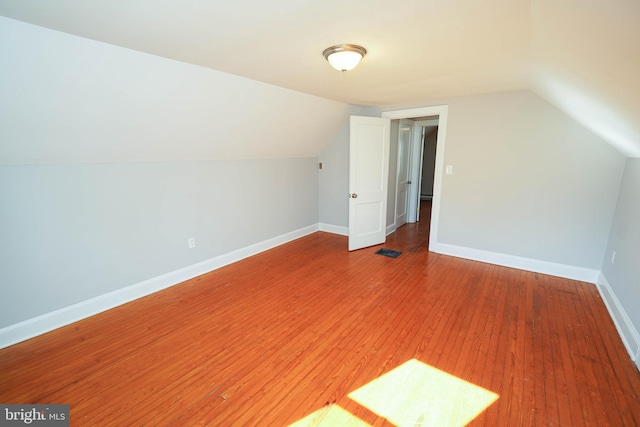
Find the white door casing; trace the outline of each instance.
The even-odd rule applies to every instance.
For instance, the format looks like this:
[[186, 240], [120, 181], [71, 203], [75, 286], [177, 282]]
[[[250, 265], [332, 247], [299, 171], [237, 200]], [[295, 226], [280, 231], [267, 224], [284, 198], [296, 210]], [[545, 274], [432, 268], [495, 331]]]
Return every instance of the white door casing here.
[[403, 225], [407, 222], [407, 211], [409, 204], [409, 197], [411, 180], [410, 175], [411, 145], [413, 126], [413, 122], [409, 120], [403, 119], [400, 123], [398, 139], [397, 176], [396, 185], [396, 208], [395, 206], [396, 219], [395, 223], [397, 228]]
[[439, 121], [439, 125], [437, 137], [436, 156], [431, 217], [429, 239], [429, 250], [435, 252], [441, 252], [441, 244], [439, 241], [439, 221], [444, 163], [444, 159], [446, 140], [448, 109], [448, 105], [439, 105], [435, 106], [411, 108], [407, 109], [386, 111], [382, 112], [382, 117], [392, 119], [414, 118], [438, 116]]
[[410, 188], [408, 213], [407, 222], [415, 222], [420, 220], [420, 197], [421, 191], [424, 148], [425, 127], [438, 126], [439, 121], [439, 117], [429, 119], [416, 121], [414, 123], [414, 136], [412, 140], [413, 143], [411, 151], [413, 156], [411, 163], [410, 180], [418, 184]]
[[386, 238], [386, 222], [390, 137], [390, 120], [386, 118], [351, 116], [350, 121], [349, 200], [349, 251], [383, 243]]

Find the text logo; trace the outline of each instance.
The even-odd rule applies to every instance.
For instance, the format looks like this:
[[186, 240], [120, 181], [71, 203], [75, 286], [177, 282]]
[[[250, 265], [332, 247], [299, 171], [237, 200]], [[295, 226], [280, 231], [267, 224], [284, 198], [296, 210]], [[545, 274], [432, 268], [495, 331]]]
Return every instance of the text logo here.
[[0, 426], [27, 426], [50, 427], [68, 427], [70, 424], [69, 414], [70, 406], [66, 404], [0, 404]]

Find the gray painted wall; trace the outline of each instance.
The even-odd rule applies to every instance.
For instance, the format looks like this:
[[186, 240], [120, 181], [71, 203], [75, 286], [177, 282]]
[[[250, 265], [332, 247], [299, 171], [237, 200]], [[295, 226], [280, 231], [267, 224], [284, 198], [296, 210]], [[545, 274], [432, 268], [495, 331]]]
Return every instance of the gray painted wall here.
[[319, 157], [319, 161], [323, 163], [323, 169], [319, 171], [319, 179], [318, 183], [319, 191], [319, 218], [321, 223], [346, 227], [348, 226], [348, 206], [349, 180], [348, 169], [349, 171], [349, 122], [347, 119], [343, 124], [339, 132], [331, 143]]
[[[634, 326], [636, 331], [640, 331], [640, 311], [637, 306], [640, 301], [640, 167], [640, 159], [627, 159], [619, 194], [606, 252], [602, 266], [603, 273]], [[615, 262], [611, 262], [612, 251], [616, 251]]]
[[[442, 189], [439, 240], [443, 243], [568, 265], [599, 270], [602, 263], [625, 161], [624, 156], [560, 111], [531, 92], [523, 91], [439, 100], [429, 103], [384, 107], [384, 111], [422, 106], [449, 104], [449, 109], [444, 163], [453, 165], [454, 175], [444, 175]], [[348, 180], [347, 167], [332, 172]], [[347, 199], [343, 204], [331, 207], [347, 213]], [[344, 145], [343, 150], [348, 150], [348, 138], [334, 143]], [[334, 224], [346, 227], [348, 218], [345, 213], [342, 223]]]
[[[323, 169], [319, 174], [319, 217], [321, 223], [341, 227], [348, 227], [348, 212], [349, 206], [348, 202], [349, 186], [349, 120], [348, 118], [341, 123], [340, 129], [330, 144], [319, 156], [319, 161], [323, 163]], [[373, 117], [380, 117], [381, 111], [375, 107], [362, 107], [353, 110], [353, 115]]]
[[515, 256], [598, 270], [602, 262], [622, 174], [625, 158], [611, 146], [548, 103], [529, 91], [450, 99], [444, 164], [453, 166], [453, 175], [443, 175], [439, 236], [440, 242]]
[[[318, 222], [318, 181], [317, 156], [330, 144], [350, 114], [359, 108], [207, 69], [77, 37], [0, 17], [0, 57], [2, 61], [0, 84], [0, 282], [0, 328], [50, 312], [215, 257]], [[188, 237], [196, 237], [196, 249], [187, 249]]]
[[359, 108], [201, 67], [137, 52], [0, 17], [0, 57], [2, 61], [0, 84], [0, 142], [0, 164], [41, 164], [164, 161], [316, 157], [329, 145], [348, 116]]
[[[296, 159], [65, 165], [2, 166], [0, 170], [0, 279], [3, 288], [0, 303], [0, 328], [50, 312], [286, 233], [318, 223], [317, 158]], [[195, 236], [196, 248], [189, 249], [186, 240]]]

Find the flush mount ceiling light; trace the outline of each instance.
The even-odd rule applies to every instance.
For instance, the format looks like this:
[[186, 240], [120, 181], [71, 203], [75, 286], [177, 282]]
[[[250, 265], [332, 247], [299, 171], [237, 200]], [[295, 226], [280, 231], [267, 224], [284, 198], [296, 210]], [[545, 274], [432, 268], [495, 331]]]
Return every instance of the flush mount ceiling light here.
[[360, 46], [351, 44], [343, 44], [330, 47], [324, 50], [323, 55], [332, 66], [335, 69], [343, 72], [351, 70], [356, 67], [359, 62], [367, 53], [366, 49]]

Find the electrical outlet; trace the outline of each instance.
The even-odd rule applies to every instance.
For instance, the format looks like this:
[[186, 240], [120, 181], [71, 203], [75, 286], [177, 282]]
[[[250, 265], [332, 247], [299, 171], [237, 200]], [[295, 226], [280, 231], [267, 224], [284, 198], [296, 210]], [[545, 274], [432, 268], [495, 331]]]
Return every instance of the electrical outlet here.
[[614, 264], [615, 260], [616, 253], [617, 252], [613, 251], [611, 257], [611, 263]]
[[446, 174], [451, 175], [453, 174], [453, 166], [451, 165], [447, 165], [446, 168]]
[[188, 248], [191, 249], [195, 248], [196, 244], [195, 241], [195, 237], [194, 239], [193, 237], [188, 239]]

